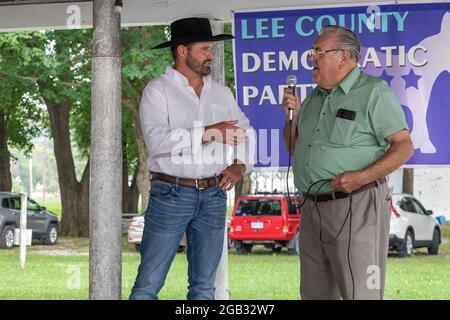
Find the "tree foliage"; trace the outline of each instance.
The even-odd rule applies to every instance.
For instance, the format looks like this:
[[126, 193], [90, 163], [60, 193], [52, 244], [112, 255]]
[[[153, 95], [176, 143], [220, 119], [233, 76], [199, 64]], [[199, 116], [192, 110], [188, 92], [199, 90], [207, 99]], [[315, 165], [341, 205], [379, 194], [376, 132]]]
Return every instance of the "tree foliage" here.
[[44, 114], [39, 97], [37, 94], [37, 88], [33, 80], [29, 75], [33, 73], [36, 63], [42, 60], [42, 52], [38, 46], [43, 43], [45, 36], [39, 32], [34, 32], [30, 33], [4, 33], [0, 34], [0, 117], [4, 117], [4, 123], [7, 135], [7, 143], [8, 147], [20, 150], [27, 155], [32, 151], [32, 139], [38, 135], [41, 131], [41, 126]]

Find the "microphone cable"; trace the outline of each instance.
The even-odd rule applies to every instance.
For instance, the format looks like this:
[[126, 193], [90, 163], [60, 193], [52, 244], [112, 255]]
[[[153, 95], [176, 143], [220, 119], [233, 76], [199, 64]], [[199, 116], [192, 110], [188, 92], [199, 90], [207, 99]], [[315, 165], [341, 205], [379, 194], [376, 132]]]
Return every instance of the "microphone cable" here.
[[347, 253], [347, 260], [351, 278], [352, 284], [352, 300], [355, 300], [355, 284], [353, 272], [350, 259], [352, 219], [352, 194], [348, 192], [349, 206], [348, 211], [342, 224], [338, 232], [335, 237], [333, 237], [331, 241], [324, 241], [322, 234], [322, 221], [320, 211], [317, 202], [317, 196], [322, 187], [328, 183], [332, 181], [332, 179], [323, 179], [316, 181], [309, 186], [306, 195], [300, 205], [299, 207], [293, 202], [290, 196], [289, 185], [289, 176], [291, 164], [291, 148], [292, 126], [293, 119], [289, 119], [288, 158], [288, 166], [286, 179], [287, 195], [288, 200], [291, 206], [292, 206], [296, 209], [301, 209], [304, 205], [306, 201], [309, 197], [309, 192], [311, 191], [312, 187], [320, 183], [321, 184], [315, 193], [314, 203], [317, 213], [319, 217], [319, 238], [321, 243], [325, 245], [329, 245], [333, 243], [337, 240], [341, 233], [345, 225], [348, 218], [350, 217], [349, 224], [349, 229]]

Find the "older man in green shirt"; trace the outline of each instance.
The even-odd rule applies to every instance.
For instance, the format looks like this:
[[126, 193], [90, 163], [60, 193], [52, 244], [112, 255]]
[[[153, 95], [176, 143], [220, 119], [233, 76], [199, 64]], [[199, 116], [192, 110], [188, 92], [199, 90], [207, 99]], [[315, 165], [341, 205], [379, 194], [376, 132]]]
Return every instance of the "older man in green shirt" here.
[[286, 89], [282, 106], [288, 120], [289, 109], [293, 110], [293, 122], [287, 120], [284, 130], [284, 141], [294, 158], [293, 168], [295, 186], [306, 196], [300, 227], [300, 249], [301, 275], [300, 292], [303, 299], [383, 299], [388, 242], [390, 214], [389, 203], [390, 194], [385, 177], [407, 161], [414, 154], [403, 110], [385, 82], [360, 71], [358, 64], [360, 52], [360, 44], [353, 32], [340, 26], [326, 26], [321, 31], [310, 52], [310, 56], [313, 66], [313, 80], [319, 85], [301, 104], [297, 92], [293, 95]]

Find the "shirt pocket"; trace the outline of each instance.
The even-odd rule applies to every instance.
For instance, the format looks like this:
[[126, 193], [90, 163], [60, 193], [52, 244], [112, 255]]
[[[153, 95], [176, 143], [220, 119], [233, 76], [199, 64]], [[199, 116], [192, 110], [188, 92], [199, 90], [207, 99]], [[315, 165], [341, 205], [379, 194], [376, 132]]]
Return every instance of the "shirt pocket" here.
[[226, 121], [233, 120], [232, 117], [231, 110], [226, 105], [220, 104], [211, 104], [211, 107], [212, 117], [215, 123]]
[[342, 145], [346, 146], [351, 144], [354, 132], [356, 128], [356, 124], [354, 120], [349, 120], [337, 117], [335, 117], [334, 123], [332, 128], [330, 132], [329, 140], [333, 143], [338, 145]]

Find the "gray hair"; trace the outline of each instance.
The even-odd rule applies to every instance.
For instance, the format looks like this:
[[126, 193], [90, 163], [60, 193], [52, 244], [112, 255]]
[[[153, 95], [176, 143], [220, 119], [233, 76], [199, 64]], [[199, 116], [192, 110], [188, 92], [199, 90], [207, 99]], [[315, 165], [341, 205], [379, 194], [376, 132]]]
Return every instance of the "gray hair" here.
[[319, 33], [319, 37], [325, 34], [333, 33], [336, 34], [338, 41], [340, 49], [345, 49], [349, 51], [352, 59], [358, 64], [360, 57], [360, 43], [356, 36], [354, 32], [344, 27], [336, 25], [328, 25], [323, 27]]

